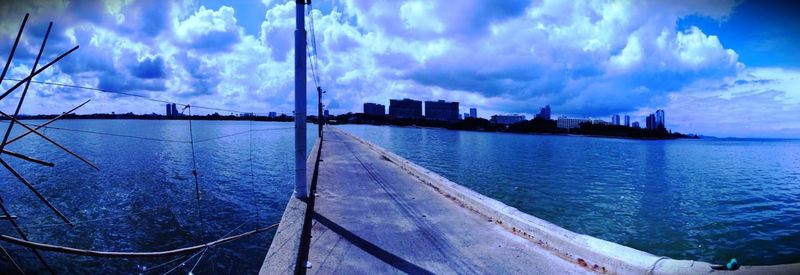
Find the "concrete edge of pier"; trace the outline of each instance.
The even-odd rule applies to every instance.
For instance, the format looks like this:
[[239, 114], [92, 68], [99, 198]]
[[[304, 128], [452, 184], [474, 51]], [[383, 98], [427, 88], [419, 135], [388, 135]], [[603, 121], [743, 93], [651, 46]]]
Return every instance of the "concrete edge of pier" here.
[[[285, 210], [261, 268], [258, 274], [293, 274], [300, 249], [302, 233], [304, 225], [304, 219], [309, 206], [306, 202], [297, 198], [291, 194]], [[319, 152], [320, 139], [317, 139], [307, 159], [307, 166], [313, 169], [307, 169], [307, 179], [309, 183], [312, 180], [314, 163]]]
[[[590, 236], [573, 232], [531, 215], [522, 212], [501, 202], [483, 195], [449, 180], [431, 171], [380, 147], [344, 131], [331, 127], [363, 144], [391, 161], [405, 171], [428, 185], [442, 195], [465, 208], [494, 222], [507, 230], [548, 250], [564, 259], [599, 273], [626, 274], [689, 274], [706, 273], [712, 271], [710, 263], [690, 260], [678, 260], [661, 257], [629, 247]], [[768, 273], [772, 274], [783, 273], [800, 274], [800, 263], [794, 264], [767, 266], [744, 266], [734, 273]]]
[[[573, 232], [546, 221], [520, 211], [515, 208], [455, 183], [431, 171], [382, 148], [344, 131], [328, 126], [326, 130], [334, 130], [354, 139], [398, 166], [410, 175], [418, 179], [446, 198], [482, 217], [492, 221], [512, 233], [527, 240], [561, 258], [597, 273], [622, 274], [695, 274], [712, 272], [711, 264], [699, 261], [670, 259], [590, 236]], [[307, 210], [307, 203], [291, 195], [279, 226], [268, 251], [259, 274], [289, 274], [294, 272], [300, 248], [304, 218]], [[800, 274], [800, 263], [792, 264], [765, 266], [744, 266], [733, 273], [739, 274]], [[307, 160], [308, 167], [314, 167], [321, 141], [317, 140]], [[307, 172], [307, 178], [310, 183], [314, 170], [310, 168]]]

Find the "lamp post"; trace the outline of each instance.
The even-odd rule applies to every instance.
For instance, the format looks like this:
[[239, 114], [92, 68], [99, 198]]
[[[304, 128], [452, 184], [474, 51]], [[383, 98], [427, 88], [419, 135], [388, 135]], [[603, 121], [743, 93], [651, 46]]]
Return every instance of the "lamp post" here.
[[318, 136], [321, 140], [323, 136], [323, 120], [324, 122], [323, 113], [323, 105], [321, 101], [321, 97], [324, 92], [320, 89], [322, 88], [318, 86], [317, 88], [318, 94], [318, 132], [319, 130]]
[[306, 174], [306, 70], [306, 46], [305, 13], [305, 0], [296, 0], [296, 20], [295, 41], [295, 54], [294, 58], [295, 64], [295, 193], [295, 197], [299, 199], [304, 199], [308, 198], [308, 186]]

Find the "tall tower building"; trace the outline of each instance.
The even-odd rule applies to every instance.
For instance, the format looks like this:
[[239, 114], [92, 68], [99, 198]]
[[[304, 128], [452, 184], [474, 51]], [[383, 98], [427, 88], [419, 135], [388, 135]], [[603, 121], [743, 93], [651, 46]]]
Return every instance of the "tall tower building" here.
[[617, 113], [616, 115], [613, 115], [611, 119], [612, 125], [620, 125], [620, 117]]
[[624, 124], [626, 127], [630, 127], [631, 126], [630, 121], [630, 117], [629, 115], [625, 115], [624, 118]]
[[544, 106], [546, 107], [540, 109], [540, 113], [536, 116], [542, 119], [550, 120], [551, 118], [551, 110], [549, 105]]
[[470, 112], [469, 116], [473, 118], [477, 118], [477, 109], [475, 108], [470, 108]]
[[665, 114], [664, 110], [660, 109], [656, 111], [655, 116], [655, 123], [654, 127], [657, 128], [666, 128], [665, 118]]
[[647, 116], [646, 121], [646, 128], [650, 130], [653, 130], [657, 128], [656, 125], [656, 118], [655, 114], [651, 114]]

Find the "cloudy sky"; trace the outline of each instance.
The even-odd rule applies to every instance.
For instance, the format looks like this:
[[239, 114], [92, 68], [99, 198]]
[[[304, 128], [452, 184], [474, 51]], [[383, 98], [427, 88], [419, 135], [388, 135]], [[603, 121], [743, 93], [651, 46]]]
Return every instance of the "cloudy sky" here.
[[[521, 113], [530, 116], [547, 103], [556, 115], [608, 119], [612, 114], [630, 114], [635, 122], [657, 109], [665, 109], [668, 127], [677, 131], [720, 136], [757, 137], [800, 137], [800, 20], [796, 19], [797, 4], [763, 1], [569, 1], [487, 0], [435, 1], [315, 0], [312, 13], [316, 27], [320, 81], [328, 93], [323, 101], [333, 113], [360, 112], [363, 101], [387, 104], [390, 98], [441, 99], [460, 102], [462, 113], [475, 106], [483, 118], [495, 114]], [[244, 111], [292, 113], [293, 107], [293, 59], [294, 1], [265, 0], [261, 1], [67, 1], [45, 0], [41, 1], [3, 1], [0, 5], [0, 60], [4, 64], [25, 11], [32, 14], [8, 77], [21, 79], [29, 73], [49, 21], [55, 22], [42, 62], [46, 62], [77, 44], [81, 48], [35, 79], [146, 95], [154, 98]], [[90, 91], [33, 84], [22, 113], [59, 113], [92, 98], [82, 113], [107, 112], [164, 113], [162, 104]], [[317, 100], [309, 77], [309, 106], [313, 110]], [[8, 109], [16, 102], [10, 97], [0, 103], [0, 108]], [[15, 82], [3, 81], [3, 89]]]

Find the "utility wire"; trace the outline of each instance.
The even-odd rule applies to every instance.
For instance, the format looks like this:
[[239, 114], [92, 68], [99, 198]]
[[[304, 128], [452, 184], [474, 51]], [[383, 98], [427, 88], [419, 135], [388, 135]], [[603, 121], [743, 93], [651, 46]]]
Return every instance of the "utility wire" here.
[[[183, 143], [188, 144], [192, 142], [188, 140], [182, 140], [166, 139], [147, 137], [130, 135], [120, 134], [113, 133], [79, 129], [59, 127], [53, 126], [44, 126], [37, 124], [26, 124], [28, 125], [37, 127], [42, 126], [41, 128], [73, 132], [93, 134], [110, 136], [145, 140], [162, 142]], [[250, 130], [208, 138], [200, 140], [194, 141], [196, 143], [205, 142], [228, 137], [244, 134], [251, 131]], [[277, 127], [273, 128], [266, 128], [251, 130], [254, 132], [278, 130], [290, 129], [294, 129], [294, 127]], [[9, 123], [8, 121], [0, 120], [0, 123]]]
[[[61, 87], [81, 89], [101, 92], [105, 93], [122, 95], [126, 96], [135, 97], [155, 102], [170, 104], [175, 104], [184, 107], [189, 106], [189, 104], [172, 101], [153, 98], [145, 95], [126, 92], [115, 91], [103, 89], [92, 87], [69, 84], [45, 81], [40, 81], [32, 80], [28, 82], [39, 84]], [[267, 114], [265, 113], [250, 112], [244, 111], [221, 108], [192, 105], [193, 108], [217, 111], [237, 113], [246, 114]], [[23, 80], [20, 79], [13, 79], [9, 78], [5, 80], [7, 80], [19, 82]]]
[[[320, 79], [318, 74], [319, 70], [318, 59], [318, 51], [316, 43], [316, 39], [314, 22], [314, 18], [312, 14], [313, 7], [309, 3], [309, 7], [307, 12], [307, 16], [309, 19], [309, 31], [311, 35], [310, 43], [305, 43], [312, 49], [308, 53], [310, 61], [310, 65], [312, 73], [312, 77], [317, 87], [321, 87]], [[313, 58], [311, 57], [313, 52]]]

